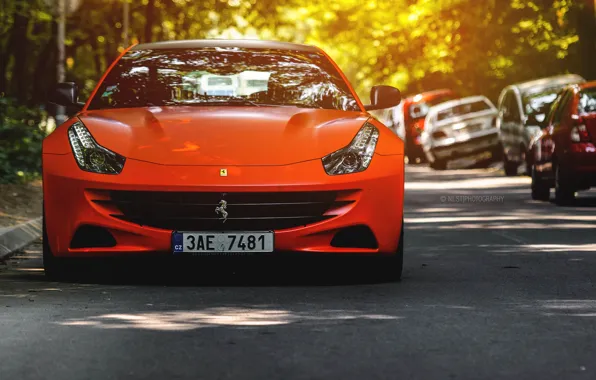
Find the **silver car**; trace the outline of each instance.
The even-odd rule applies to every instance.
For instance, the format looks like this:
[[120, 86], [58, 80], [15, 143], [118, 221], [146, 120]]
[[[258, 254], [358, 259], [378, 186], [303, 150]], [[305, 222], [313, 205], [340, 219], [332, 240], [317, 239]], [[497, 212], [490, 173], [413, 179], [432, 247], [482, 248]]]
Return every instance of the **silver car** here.
[[450, 162], [455, 164], [458, 160], [469, 163], [492, 157], [498, 147], [498, 132], [496, 126], [497, 109], [489, 99], [483, 96], [473, 96], [438, 104], [430, 109], [425, 121], [425, 130], [421, 137], [422, 146], [432, 168], [439, 170], [445, 170]]
[[402, 101], [398, 106], [383, 110], [376, 113], [373, 110], [373, 114], [385, 125], [400, 138], [405, 141], [405, 126], [403, 114], [403, 108], [404, 102]]
[[518, 169], [522, 163], [526, 163], [526, 174], [530, 174], [529, 163], [526, 159], [530, 141], [541, 132], [548, 111], [552, 103], [556, 98], [561, 89], [568, 85], [581, 83], [586, 81], [579, 75], [570, 74], [538, 79], [509, 86], [503, 89], [499, 97], [497, 125], [500, 135], [500, 142], [503, 152], [504, 171], [507, 176], [517, 175]]

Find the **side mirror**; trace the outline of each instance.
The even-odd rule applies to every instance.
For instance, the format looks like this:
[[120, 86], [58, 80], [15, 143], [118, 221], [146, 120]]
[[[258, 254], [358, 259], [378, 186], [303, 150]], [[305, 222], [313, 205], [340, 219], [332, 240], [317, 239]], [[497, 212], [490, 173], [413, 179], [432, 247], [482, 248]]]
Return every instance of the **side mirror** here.
[[78, 102], [78, 88], [76, 84], [72, 82], [65, 82], [58, 84], [50, 95], [49, 102], [61, 106], [63, 106], [70, 110], [74, 110], [78, 111], [82, 109], [85, 104]]
[[400, 91], [396, 88], [391, 86], [382, 85], [380, 86], [374, 86], [371, 90], [370, 96], [371, 104], [365, 106], [366, 111], [385, 109], [390, 108], [398, 105], [401, 101], [401, 95]]

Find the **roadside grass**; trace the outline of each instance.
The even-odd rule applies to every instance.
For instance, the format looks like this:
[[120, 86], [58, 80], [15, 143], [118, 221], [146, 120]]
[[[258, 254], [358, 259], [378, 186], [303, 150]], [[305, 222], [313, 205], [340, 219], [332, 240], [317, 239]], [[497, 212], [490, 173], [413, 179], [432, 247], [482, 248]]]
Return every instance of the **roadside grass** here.
[[0, 184], [0, 227], [6, 227], [26, 222], [30, 219], [42, 216], [42, 184], [41, 180], [34, 180], [28, 183], [6, 184]]

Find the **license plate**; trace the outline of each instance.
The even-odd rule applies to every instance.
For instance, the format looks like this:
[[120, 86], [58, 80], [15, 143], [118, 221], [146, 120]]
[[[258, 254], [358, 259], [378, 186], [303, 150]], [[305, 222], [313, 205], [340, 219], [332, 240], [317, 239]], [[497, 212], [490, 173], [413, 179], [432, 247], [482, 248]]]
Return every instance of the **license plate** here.
[[470, 125], [465, 129], [467, 133], [474, 133], [482, 130], [483, 125], [481, 124], [474, 124]]
[[174, 232], [172, 237], [173, 253], [206, 253], [210, 254], [225, 253], [250, 253], [273, 252], [274, 246], [274, 232], [269, 232]]
[[465, 127], [465, 128], [454, 130], [454, 135], [458, 136], [467, 135], [478, 132], [478, 131], [482, 130], [482, 125], [480, 124], [473, 124]]

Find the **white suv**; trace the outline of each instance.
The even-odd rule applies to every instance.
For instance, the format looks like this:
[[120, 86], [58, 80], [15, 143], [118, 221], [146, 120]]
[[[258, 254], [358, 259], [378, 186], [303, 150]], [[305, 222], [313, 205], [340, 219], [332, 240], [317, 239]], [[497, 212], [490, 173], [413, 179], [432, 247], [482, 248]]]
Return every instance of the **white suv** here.
[[548, 111], [552, 103], [561, 89], [568, 85], [585, 82], [585, 79], [577, 75], [569, 74], [534, 80], [509, 86], [500, 93], [498, 105], [497, 127], [499, 131], [499, 138], [503, 151], [503, 158], [505, 174], [509, 176], [517, 175], [518, 169], [522, 163], [526, 163], [526, 174], [530, 174], [527, 151], [531, 140], [540, 133]]

